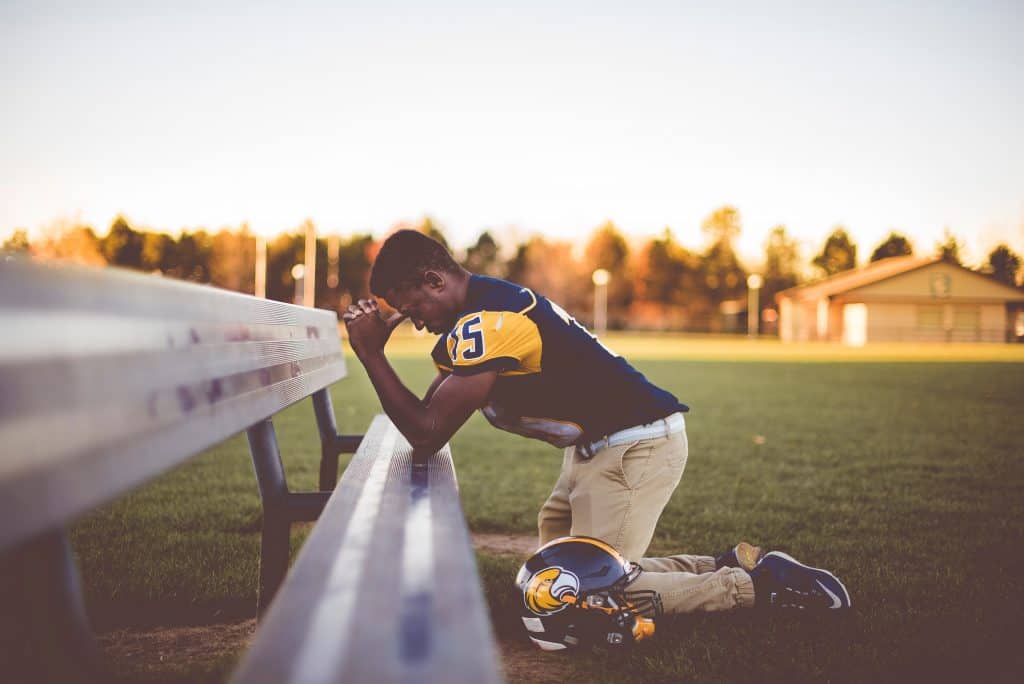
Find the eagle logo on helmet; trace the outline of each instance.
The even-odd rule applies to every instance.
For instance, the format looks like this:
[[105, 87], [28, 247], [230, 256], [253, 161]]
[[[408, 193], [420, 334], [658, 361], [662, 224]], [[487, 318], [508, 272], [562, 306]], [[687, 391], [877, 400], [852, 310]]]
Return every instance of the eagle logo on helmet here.
[[564, 609], [570, 603], [565, 599], [570, 596], [575, 598], [579, 590], [580, 582], [576, 575], [562, 567], [551, 566], [534, 573], [527, 583], [524, 592], [524, 599], [527, 606], [535, 615], [550, 615]]

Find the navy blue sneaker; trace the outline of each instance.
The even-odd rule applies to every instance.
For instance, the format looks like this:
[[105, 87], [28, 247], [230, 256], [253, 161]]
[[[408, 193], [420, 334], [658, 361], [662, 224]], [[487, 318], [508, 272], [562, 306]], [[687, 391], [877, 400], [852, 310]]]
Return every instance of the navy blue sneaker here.
[[755, 605], [771, 608], [788, 608], [820, 610], [851, 608], [851, 600], [847, 590], [841, 581], [828, 571], [804, 565], [783, 552], [774, 551], [768, 553], [750, 573], [755, 588]]

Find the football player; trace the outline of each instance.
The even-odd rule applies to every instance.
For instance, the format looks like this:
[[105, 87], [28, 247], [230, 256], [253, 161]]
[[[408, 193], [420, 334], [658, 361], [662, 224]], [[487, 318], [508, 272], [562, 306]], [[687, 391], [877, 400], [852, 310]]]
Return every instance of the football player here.
[[[658, 387], [601, 342], [558, 305], [530, 289], [507, 281], [473, 274], [458, 265], [442, 244], [414, 230], [399, 230], [383, 243], [372, 269], [369, 289], [397, 311], [385, 320], [375, 299], [360, 300], [343, 313], [351, 346], [365, 368], [386, 413], [418, 452], [431, 453], [442, 447], [477, 409], [497, 428], [545, 441], [564, 450], [561, 474], [537, 518], [541, 545], [574, 534], [601, 539], [643, 569], [631, 583], [631, 589], [657, 591], [667, 613], [722, 610], [755, 604], [836, 607], [833, 597], [847, 607], [850, 598], [830, 574], [774, 555], [765, 570], [757, 571], [758, 554], [745, 544], [720, 557], [679, 555], [668, 558], [643, 558], [661, 513], [681, 479], [688, 456], [684, 414], [689, 409], [670, 393]], [[438, 372], [422, 399], [411, 393], [396, 373], [382, 350], [392, 331], [404, 319], [439, 336], [431, 354]], [[827, 593], [819, 590], [816, 579], [826, 583]]]

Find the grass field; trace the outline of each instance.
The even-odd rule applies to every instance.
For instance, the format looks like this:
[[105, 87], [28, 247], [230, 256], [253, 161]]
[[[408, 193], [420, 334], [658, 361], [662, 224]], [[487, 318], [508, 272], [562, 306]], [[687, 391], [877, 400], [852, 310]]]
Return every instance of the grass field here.
[[[607, 341], [655, 381], [693, 407], [687, 418], [691, 452], [682, 484], [663, 516], [650, 552], [715, 553], [744, 538], [834, 570], [850, 587], [855, 609], [844, 615], [816, 616], [746, 612], [680, 618], [659, 627], [661, 638], [627, 653], [577, 653], [561, 660], [568, 680], [585, 681], [1016, 681], [1024, 660], [1020, 652], [1024, 548], [1024, 352], [1021, 346], [869, 347], [861, 350], [674, 336], [610, 335]], [[229, 621], [254, 614], [261, 510], [244, 436], [237, 436], [140, 490], [88, 516], [71, 530], [93, 620], [101, 630], [122, 626], [191, 625]], [[561, 455], [552, 447], [495, 431], [477, 416], [452, 440], [464, 506], [472, 530], [532, 533], [537, 510], [556, 478]], [[312, 489], [316, 479], [318, 448], [311, 407], [303, 402], [275, 419], [292, 489]], [[518, 563], [505, 557], [478, 555], [496, 631], [501, 639], [522, 639], [511, 581]], [[332, 388], [340, 428], [347, 432], [360, 431], [380, 408], [360, 366], [353, 361], [348, 378]], [[392, 342], [396, 368], [417, 392], [426, 387], [433, 373], [424, 353], [430, 340], [405, 335]], [[214, 664], [169, 663], [165, 671], [141, 673], [127, 663], [113, 664], [122, 677], [151, 680], [223, 679], [232, 665], [229, 658]]]

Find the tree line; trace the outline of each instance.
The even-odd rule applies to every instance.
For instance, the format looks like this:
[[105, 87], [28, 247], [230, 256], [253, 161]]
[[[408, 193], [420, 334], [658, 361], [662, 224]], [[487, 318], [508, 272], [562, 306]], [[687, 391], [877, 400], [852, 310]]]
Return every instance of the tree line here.
[[[774, 295], [806, 281], [806, 264], [815, 270], [810, 279], [838, 274], [857, 266], [858, 247], [844, 226], [836, 226], [808, 265], [803, 259], [798, 243], [783, 225], [772, 227], [764, 244], [761, 262], [753, 271], [744, 266], [733, 248], [743, 226], [737, 208], [725, 205], [712, 212], [701, 224], [707, 245], [699, 250], [679, 244], [669, 229], [633, 246], [612, 221], [596, 227], [583, 245], [536, 235], [503, 249], [493, 232], [484, 230], [472, 245], [455, 256], [473, 272], [505, 278], [539, 290], [588, 322], [592, 317], [594, 288], [590, 275], [600, 267], [613, 274], [607, 290], [608, 326], [622, 328], [722, 331], [746, 329], [747, 276], [754, 271], [762, 275], [760, 306], [764, 331], [771, 332], [774, 326]], [[68, 261], [98, 266], [115, 265], [253, 294], [257, 238], [245, 224], [212, 232], [204, 229], [182, 231], [177, 237], [132, 226], [125, 217], [118, 216], [102, 238], [89, 226], [66, 221], [52, 223], [30, 242], [26, 230], [17, 230], [3, 245], [3, 250], [26, 252], [36, 259]], [[369, 270], [381, 242], [369, 234], [317, 238], [316, 306], [337, 310], [368, 293]], [[296, 289], [291, 267], [304, 261], [306, 224], [267, 240], [266, 295], [273, 300], [292, 301]], [[1001, 243], [977, 269], [1006, 284], [1018, 287], [1021, 257]], [[869, 261], [916, 254], [908, 237], [894, 231], [872, 250]], [[960, 264], [963, 243], [948, 230], [932, 254]], [[418, 229], [448, 245], [443, 229], [428, 216], [417, 223], [395, 226]]]

